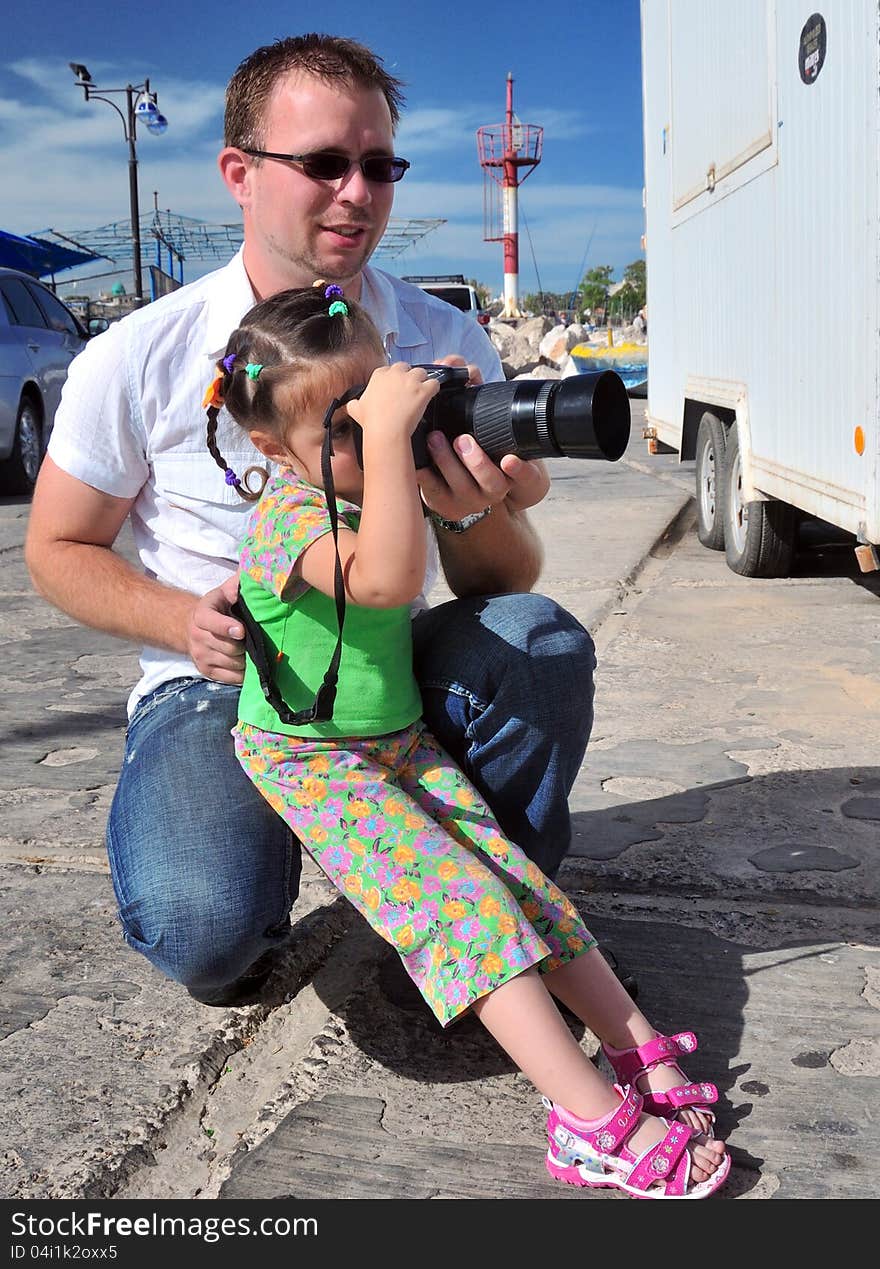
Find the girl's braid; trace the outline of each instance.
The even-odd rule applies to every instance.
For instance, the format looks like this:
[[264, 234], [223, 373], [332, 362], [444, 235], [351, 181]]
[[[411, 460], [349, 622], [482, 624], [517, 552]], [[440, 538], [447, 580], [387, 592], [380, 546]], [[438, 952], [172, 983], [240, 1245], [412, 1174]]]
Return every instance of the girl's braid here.
[[[228, 464], [217, 445], [216, 435], [220, 410], [228, 394], [234, 373], [238, 367], [236, 363], [241, 362], [241, 370], [245, 369], [245, 360], [236, 352], [230, 352], [217, 363], [215, 378], [208, 390], [205, 400], [207, 419], [206, 441], [208, 449], [216, 464], [224, 472], [226, 483], [234, 487], [242, 499], [249, 502], [258, 502], [269, 475], [263, 468], [255, 466], [249, 467], [240, 479]], [[249, 486], [248, 477], [255, 472], [262, 478], [259, 489], [254, 490]]]

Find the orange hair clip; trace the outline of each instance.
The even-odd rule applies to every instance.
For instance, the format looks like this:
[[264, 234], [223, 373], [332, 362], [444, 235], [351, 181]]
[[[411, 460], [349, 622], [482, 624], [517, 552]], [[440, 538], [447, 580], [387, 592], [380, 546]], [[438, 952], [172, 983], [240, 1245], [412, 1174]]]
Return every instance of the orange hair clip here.
[[218, 371], [205, 393], [202, 404], [202, 408], [216, 407], [219, 408], [223, 406], [224, 400], [222, 393], [222, 384], [224, 376], [222, 371]]

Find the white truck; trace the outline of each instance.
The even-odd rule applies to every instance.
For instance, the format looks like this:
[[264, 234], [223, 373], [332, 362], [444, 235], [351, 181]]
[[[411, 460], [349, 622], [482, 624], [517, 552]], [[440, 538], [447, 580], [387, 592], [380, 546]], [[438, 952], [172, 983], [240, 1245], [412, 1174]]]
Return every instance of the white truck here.
[[871, 0], [641, 0], [648, 334], [648, 402], [645, 434], [653, 451], [671, 449], [695, 463], [699, 538], [706, 546], [724, 551], [731, 569], [746, 576], [785, 576], [790, 571], [799, 520], [807, 513], [853, 534], [863, 571], [880, 568], [880, 114], [880, 4]]
[[404, 275], [401, 280], [417, 285], [428, 293], [449, 303], [472, 317], [479, 325], [488, 326], [490, 315], [481, 309], [476, 289], [461, 275]]

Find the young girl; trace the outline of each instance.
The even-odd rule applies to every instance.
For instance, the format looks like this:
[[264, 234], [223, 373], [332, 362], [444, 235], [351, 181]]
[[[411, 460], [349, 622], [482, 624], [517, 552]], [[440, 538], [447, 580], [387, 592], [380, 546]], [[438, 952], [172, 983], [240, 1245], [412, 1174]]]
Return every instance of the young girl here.
[[[286, 291], [256, 305], [233, 334], [206, 396], [209, 450], [241, 496], [258, 501], [241, 548], [240, 587], [249, 634], [247, 666], [234, 735], [237, 755], [246, 773], [332, 881], [399, 954], [408, 972], [443, 1026], [471, 1009], [542, 1094], [549, 1113], [547, 1167], [554, 1177], [582, 1186], [609, 1186], [643, 1198], [703, 1198], [718, 1189], [729, 1172], [730, 1157], [711, 1135], [715, 1086], [687, 1084], [675, 1058], [697, 1047], [693, 1033], [659, 1037], [615, 977], [572, 904], [502, 832], [481, 797], [421, 724], [419, 691], [411, 669], [410, 606], [424, 582], [427, 534], [411, 437], [438, 385], [422, 368], [387, 364], [380, 337], [364, 311], [335, 287]], [[223, 405], [277, 468], [259, 495], [226, 464], [216, 441], [219, 408]], [[553, 1001], [556, 996], [598, 1036], [620, 1083], [610, 1084], [582, 1051]]]

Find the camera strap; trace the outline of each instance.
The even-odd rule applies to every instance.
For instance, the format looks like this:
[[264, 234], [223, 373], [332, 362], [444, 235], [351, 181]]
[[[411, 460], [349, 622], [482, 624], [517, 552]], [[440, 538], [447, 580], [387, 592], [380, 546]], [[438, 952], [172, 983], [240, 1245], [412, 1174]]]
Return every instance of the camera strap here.
[[283, 723], [294, 726], [332, 720], [341, 657], [346, 605], [345, 586], [338, 544], [338, 516], [332, 467], [332, 418], [338, 409], [360, 394], [363, 388], [357, 387], [333, 400], [327, 410], [323, 419], [324, 434], [321, 453], [321, 465], [325, 496], [335, 550], [334, 593], [338, 629], [336, 645], [322, 683], [310, 707], [297, 712], [291, 711], [281, 695], [274, 677], [273, 665], [281, 653], [273, 646], [240, 594], [231, 613], [240, 620], [245, 630], [245, 652], [255, 666], [261, 687], [268, 702]]

